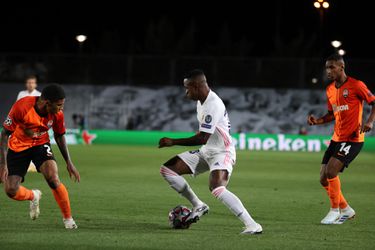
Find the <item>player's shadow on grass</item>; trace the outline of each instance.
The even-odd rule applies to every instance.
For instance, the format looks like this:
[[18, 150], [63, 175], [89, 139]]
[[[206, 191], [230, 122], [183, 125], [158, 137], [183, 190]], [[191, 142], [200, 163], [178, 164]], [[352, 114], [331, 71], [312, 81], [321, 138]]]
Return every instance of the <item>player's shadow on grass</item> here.
[[85, 218], [77, 219], [78, 229], [84, 229], [102, 231], [112, 230], [121, 231], [141, 231], [145, 232], [149, 231], [162, 230], [172, 230], [167, 223], [165, 225], [158, 223], [147, 222], [131, 221], [128, 219], [111, 218], [113, 219], [105, 218], [99, 219], [97, 218], [93, 219], [89, 218], [83, 219]]

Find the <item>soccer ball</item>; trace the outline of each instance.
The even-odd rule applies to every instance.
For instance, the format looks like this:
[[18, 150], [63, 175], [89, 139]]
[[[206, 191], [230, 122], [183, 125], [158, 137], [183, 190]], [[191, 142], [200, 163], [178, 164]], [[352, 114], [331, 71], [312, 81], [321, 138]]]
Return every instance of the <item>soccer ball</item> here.
[[192, 211], [188, 208], [187, 207], [182, 205], [178, 205], [170, 211], [168, 217], [169, 221], [169, 225], [174, 229], [188, 229], [191, 223], [186, 223], [186, 220]]

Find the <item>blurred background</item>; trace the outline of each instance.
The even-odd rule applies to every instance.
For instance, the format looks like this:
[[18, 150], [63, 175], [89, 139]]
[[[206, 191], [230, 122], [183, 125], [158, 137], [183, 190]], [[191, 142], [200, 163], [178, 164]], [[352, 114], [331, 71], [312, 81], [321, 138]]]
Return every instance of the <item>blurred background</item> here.
[[[67, 91], [66, 122], [69, 128], [134, 130], [195, 131], [197, 124], [195, 116], [195, 105], [184, 98], [182, 83], [184, 74], [194, 68], [201, 68], [206, 74], [211, 88], [221, 96], [227, 106], [234, 132], [275, 134], [279, 133], [292, 134], [304, 133], [328, 135], [332, 133], [332, 125], [316, 127], [306, 127], [306, 116], [310, 113], [320, 116], [326, 112], [325, 87], [327, 83], [324, 71], [325, 58], [333, 53], [343, 54], [347, 64], [347, 74], [364, 81], [374, 93], [375, 89], [373, 78], [375, 66], [375, 54], [367, 31], [372, 22], [370, 5], [365, 1], [311, 0], [270, 0], [245, 3], [226, 3], [189, 1], [170, 4], [157, 2], [118, 3], [111, 1], [90, 4], [61, 2], [6, 3], [0, 18], [1, 35], [0, 44], [0, 72], [1, 102], [0, 115], [3, 119], [16, 99], [17, 93], [25, 88], [25, 78], [30, 75], [37, 75], [39, 91], [48, 83], [61, 83]], [[370, 111], [366, 105], [365, 116]]]

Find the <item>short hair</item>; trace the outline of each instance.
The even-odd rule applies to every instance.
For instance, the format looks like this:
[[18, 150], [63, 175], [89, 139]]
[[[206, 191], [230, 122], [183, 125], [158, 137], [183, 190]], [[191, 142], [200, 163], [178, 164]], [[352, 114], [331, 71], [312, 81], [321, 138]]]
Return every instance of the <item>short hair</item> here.
[[203, 71], [204, 70], [197, 69], [193, 69], [195, 70], [192, 70], [186, 74], [187, 75], [183, 78], [191, 79], [196, 78], [194, 77], [205, 75]]
[[37, 76], [35, 75], [28, 75], [25, 79], [26, 81], [30, 79], [34, 79], [37, 80]]
[[334, 54], [333, 54], [327, 57], [326, 61], [344, 61], [344, 58], [340, 55], [336, 53]]
[[60, 85], [56, 84], [52, 84], [47, 86], [42, 90], [41, 96], [43, 99], [48, 100], [52, 102], [55, 102], [61, 99], [65, 99], [65, 92], [63, 88]]

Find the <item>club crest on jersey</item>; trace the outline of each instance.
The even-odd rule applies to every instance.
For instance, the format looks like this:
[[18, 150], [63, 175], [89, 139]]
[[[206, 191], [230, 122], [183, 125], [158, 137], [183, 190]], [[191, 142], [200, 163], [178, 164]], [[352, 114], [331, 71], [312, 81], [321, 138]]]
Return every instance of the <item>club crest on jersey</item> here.
[[11, 117], [7, 116], [6, 121], [5, 119], [4, 123], [6, 126], [10, 126], [12, 124], [12, 120]]
[[212, 119], [212, 116], [211, 115], [207, 115], [205, 118], [205, 123], [211, 123]]
[[344, 89], [343, 92], [343, 97], [346, 98], [348, 97], [349, 93], [348, 89]]
[[53, 123], [53, 120], [49, 120], [47, 124], [48, 127], [51, 128]]

